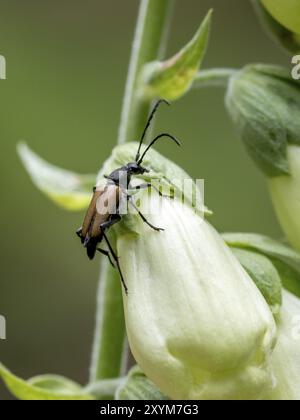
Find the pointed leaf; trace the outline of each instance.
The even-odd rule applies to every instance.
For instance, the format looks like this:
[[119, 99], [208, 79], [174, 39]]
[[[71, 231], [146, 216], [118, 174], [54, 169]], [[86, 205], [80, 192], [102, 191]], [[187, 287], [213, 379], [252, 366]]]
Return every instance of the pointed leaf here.
[[192, 40], [178, 53], [169, 60], [162, 62], [149, 63], [144, 69], [142, 77], [143, 86], [142, 87], [142, 94], [149, 99], [160, 97], [169, 100], [176, 100], [186, 93], [190, 88], [202, 62], [206, 51], [210, 30], [212, 14], [212, 10], [210, 10]]
[[84, 392], [80, 385], [64, 377], [53, 375], [49, 375], [39, 376], [26, 381], [14, 375], [0, 363], [0, 374], [7, 387], [14, 396], [21, 400], [90, 400], [94, 399], [92, 396]]
[[36, 154], [25, 144], [21, 142], [18, 146], [17, 150], [20, 157], [35, 186], [39, 189], [58, 205], [63, 208], [70, 211], [76, 211], [84, 209], [87, 207], [90, 201], [93, 187], [95, 185], [96, 175], [80, 175], [57, 167], [45, 161]]

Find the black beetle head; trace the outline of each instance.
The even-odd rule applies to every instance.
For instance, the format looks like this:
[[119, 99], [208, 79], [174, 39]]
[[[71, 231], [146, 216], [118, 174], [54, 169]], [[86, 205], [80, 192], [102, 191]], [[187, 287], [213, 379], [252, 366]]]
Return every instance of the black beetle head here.
[[144, 168], [137, 163], [136, 162], [132, 162], [127, 164], [127, 170], [130, 174], [137, 175], [141, 175], [145, 173], [146, 172], [150, 172], [145, 168]]

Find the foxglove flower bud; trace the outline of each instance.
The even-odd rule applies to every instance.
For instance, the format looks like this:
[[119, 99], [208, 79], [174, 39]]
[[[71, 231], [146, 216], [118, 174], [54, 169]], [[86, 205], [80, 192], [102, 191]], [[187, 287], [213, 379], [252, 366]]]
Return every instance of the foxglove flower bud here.
[[265, 28], [271, 37], [290, 53], [297, 54], [300, 52], [300, 0], [252, 0], [253, 4], [262, 24]]
[[226, 103], [228, 110], [249, 153], [259, 167], [267, 177], [274, 205], [283, 228], [289, 240], [300, 251], [300, 227], [299, 214], [300, 206], [299, 202], [300, 178], [300, 83], [292, 79], [287, 71], [278, 67], [261, 65], [253, 65], [245, 68], [232, 78], [227, 94]]
[[275, 377], [276, 387], [263, 399], [280, 400], [300, 400], [300, 360], [299, 356], [300, 352], [300, 299], [288, 292], [284, 291], [283, 296], [283, 305], [281, 313], [281, 320], [279, 324], [279, 328], [278, 341], [273, 354], [271, 363]]
[[268, 181], [272, 199], [277, 215], [284, 230], [292, 245], [300, 252], [300, 146], [290, 145], [287, 150], [287, 154], [290, 171], [290, 175], [284, 175], [270, 178]]
[[217, 233], [209, 223], [199, 217], [191, 208], [173, 199], [161, 197], [153, 191], [146, 206], [141, 198], [143, 214], [147, 214], [147, 204], [158, 208], [160, 204], [160, 213], [147, 216], [154, 225], [166, 229], [160, 233], [153, 231], [136, 216], [134, 233], [118, 235], [117, 248], [123, 273], [129, 290], [128, 295], [123, 295], [128, 338], [133, 355], [144, 372], [171, 399], [256, 399], [273, 386], [272, 376], [267, 366], [275, 343], [276, 327], [270, 310], [258, 289]]

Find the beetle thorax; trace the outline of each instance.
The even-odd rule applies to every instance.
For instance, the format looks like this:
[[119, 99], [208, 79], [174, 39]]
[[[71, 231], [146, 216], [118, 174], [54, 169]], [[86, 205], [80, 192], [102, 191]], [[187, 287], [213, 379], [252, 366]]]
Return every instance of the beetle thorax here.
[[126, 188], [129, 186], [131, 179], [133, 175], [139, 175], [144, 174], [147, 170], [135, 162], [131, 162], [126, 165], [115, 170], [109, 175], [108, 180], [109, 180], [115, 184], [120, 186], [124, 188]]

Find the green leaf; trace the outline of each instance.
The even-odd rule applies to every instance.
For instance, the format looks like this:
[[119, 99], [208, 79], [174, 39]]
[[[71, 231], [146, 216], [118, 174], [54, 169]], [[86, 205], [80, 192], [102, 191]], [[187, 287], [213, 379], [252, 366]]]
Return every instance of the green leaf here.
[[36, 154], [25, 144], [22, 143], [17, 146], [18, 153], [23, 164], [36, 187], [49, 197], [54, 203], [67, 210], [72, 211], [76, 211], [84, 209], [87, 207], [91, 199], [92, 189], [95, 184], [96, 175], [80, 175], [57, 167], [45, 161]]
[[119, 400], [169, 400], [169, 398], [162, 394], [154, 384], [144, 374], [138, 366], [135, 366], [129, 373], [125, 382], [116, 392], [116, 399]]
[[179, 98], [189, 90], [198, 71], [204, 57], [207, 47], [212, 17], [212, 10], [210, 10], [193, 38], [181, 51], [171, 58], [163, 62], [156, 62], [147, 64], [143, 70], [142, 79], [142, 95], [148, 99], [159, 97], [169, 100], [175, 100]]
[[291, 248], [289, 246], [265, 236], [257, 234], [241, 233], [227, 233], [222, 235], [227, 244], [231, 247], [251, 250], [261, 254], [269, 258], [279, 273], [283, 286], [289, 291], [300, 297], [300, 254]]
[[264, 297], [271, 309], [274, 315], [279, 315], [282, 302], [282, 286], [280, 277], [276, 269], [270, 260], [266, 257], [255, 252], [237, 248], [231, 248], [234, 254], [248, 273]]
[[14, 396], [21, 400], [93, 400], [94, 398], [83, 390], [81, 386], [66, 378], [54, 375], [48, 375], [38, 376], [26, 381], [14, 375], [0, 363], [0, 374], [7, 387]]

